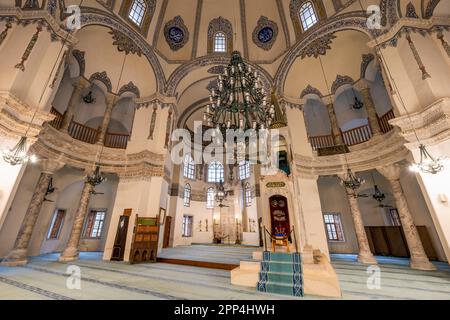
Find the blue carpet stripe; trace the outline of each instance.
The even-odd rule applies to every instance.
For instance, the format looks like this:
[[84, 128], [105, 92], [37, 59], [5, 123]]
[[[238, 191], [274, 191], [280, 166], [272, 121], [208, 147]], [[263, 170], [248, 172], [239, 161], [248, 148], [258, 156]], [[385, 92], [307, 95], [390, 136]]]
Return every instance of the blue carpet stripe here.
[[44, 289], [29, 285], [11, 279], [3, 278], [5, 277], [0, 277], [0, 282], [25, 290], [56, 300], [76, 300], [69, 297], [58, 294]]

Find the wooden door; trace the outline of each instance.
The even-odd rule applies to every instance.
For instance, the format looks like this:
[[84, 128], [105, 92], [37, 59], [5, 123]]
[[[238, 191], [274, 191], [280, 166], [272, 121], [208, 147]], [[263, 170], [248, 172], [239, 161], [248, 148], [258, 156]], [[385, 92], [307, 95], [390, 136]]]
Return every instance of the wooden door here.
[[165, 219], [164, 233], [163, 248], [168, 248], [170, 244], [170, 236], [172, 220], [172, 217], [168, 216]]
[[127, 234], [129, 223], [129, 216], [123, 215], [122, 215], [119, 220], [114, 244], [113, 251], [111, 259], [113, 261], [123, 261], [124, 259], [125, 248], [126, 244]]

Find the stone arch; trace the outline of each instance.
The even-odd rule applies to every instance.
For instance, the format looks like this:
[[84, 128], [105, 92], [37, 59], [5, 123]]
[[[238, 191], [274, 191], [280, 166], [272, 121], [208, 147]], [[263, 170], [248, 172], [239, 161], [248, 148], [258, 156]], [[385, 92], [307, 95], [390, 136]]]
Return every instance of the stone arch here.
[[360, 32], [366, 35], [371, 39], [384, 33], [385, 31], [373, 29], [368, 29], [367, 24], [367, 19], [366, 15], [356, 16], [353, 14], [342, 14], [339, 20], [332, 19], [327, 23], [322, 25], [312, 33], [304, 35], [302, 39], [294, 45], [286, 55], [280, 65], [275, 76], [274, 85], [279, 95], [283, 95], [284, 84], [292, 65], [303, 50], [304, 51], [309, 46], [316, 45], [314, 42], [318, 39], [325, 36], [331, 35], [339, 31], [352, 30]]
[[354, 80], [351, 77], [347, 76], [338, 75], [333, 83], [331, 87], [331, 93], [334, 95], [336, 95], [339, 88], [345, 85], [352, 85], [354, 84]]
[[[102, 71], [104, 72], [97, 72], [91, 75], [89, 79], [89, 82], [97, 84], [100, 88], [105, 89], [105, 93], [107, 92], [111, 93], [112, 91], [112, 84], [110, 79], [108, 76], [106, 71]], [[104, 87], [100, 85], [101, 84], [105, 85], [104, 86]]]
[[84, 8], [81, 17], [81, 29], [91, 25], [101, 25], [120, 32], [129, 38], [129, 40], [139, 48], [146, 57], [152, 68], [155, 74], [156, 83], [158, 92], [162, 93], [164, 89], [166, 81], [166, 78], [161, 65], [151, 45], [145, 40], [141, 34], [125, 24], [114, 16], [105, 12], [90, 8]]
[[[215, 55], [211, 56], [201, 57], [182, 65], [175, 70], [168, 79], [165, 91], [165, 96], [175, 96], [178, 85], [184, 77], [194, 70], [207, 66], [215, 66], [220, 65], [227, 66], [230, 62], [230, 58], [226, 56], [220, 55]], [[273, 79], [269, 73], [264, 69], [258, 65], [252, 63], [246, 60], [243, 61], [248, 64], [252, 66], [252, 68], [256, 70], [260, 73], [263, 84], [269, 92], [273, 85]]]

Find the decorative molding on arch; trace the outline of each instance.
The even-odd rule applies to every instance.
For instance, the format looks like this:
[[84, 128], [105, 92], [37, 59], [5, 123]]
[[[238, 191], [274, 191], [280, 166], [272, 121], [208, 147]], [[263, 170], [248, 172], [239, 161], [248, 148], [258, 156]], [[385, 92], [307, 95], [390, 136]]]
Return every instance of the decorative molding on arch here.
[[107, 72], [105, 71], [101, 72], [97, 72], [91, 75], [91, 76], [89, 79], [90, 82], [92, 82], [96, 80], [102, 82], [106, 87], [108, 91], [108, 92], [112, 92], [112, 85], [111, 81], [107, 75]]
[[209, 69], [208, 70], [207, 72], [211, 74], [215, 74], [220, 75], [218, 74], [223, 74], [225, 69], [225, 66], [221, 65], [219, 66], [215, 66]]
[[301, 100], [302, 99], [307, 95], [312, 94], [319, 96], [317, 97], [322, 97], [322, 93], [316, 88], [315, 88], [310, 85], [308, 85], [302, 92], [300, 96]]
[[209, 23], [207, 36], [208, 52], [209, 54], [214, 52], [214, 37], [216, 33], [222, 31], [226, 35], [227, 45], [227, 53], [231, 53], [233, 49], [233, 30], [232, 25], [230, 21], [221, 16], [214, 19]]
[[117, 18], [101, 10], [82, 7], [82, 14], [80, 19], [82, 28], [91, 25], [102, 25], [118, 31], [127, 36], [142, 52], [146, 57], [154, 71], [157, 84], [157, 89], [160, 93], [164, 90], [166, 78], [160, 63], [153, 49], [142, 36], [142, 35], [125, 24]]
[[419, 18], [418, 13], [417, 15], [416, 9], [411, 1], [407, 4], [406, 11], [406, 12], [405, 16], [409, 18]]
[[318, 56], [321, 55], [326, 55], [326, 51], [332, 48], [331, 47], [332, 42], [336, 37], [333, 33], [329, 33], [311, 42], [311, 44], [304, 48], [299, 52], [299, 56], [303, 59], [306, 57], [310, 57], [314, 56], [314, 58], [320, 57]]
[[385, 30], [371, 29], [367, 29], [367, 17], [359, 12], [354, 13], [346, 13], [330, 19], [326, 24], [320, 25], [313, 33], [307, 34], [295, 45], [292, 48], [286, 55], [281, 63], [275, 76], [275, 84], [278, 94], [282, 95], [285, 80], [292, 65], [302, 51], [307, 47], [312, 44], [315, 40], [328, 34], [334, 34], [337, 32], [347, 30], [353, 30], [361, 32], [367, 35], [371, 39], [379, 36], [385, 33]]
[[119, 89], [118, 96], [120, 96], [127, 92], [133, 93], [136, 97], [136, 98], [140, 98], [140, 92], [138, 87], [134, 85], [134, 84], [132, 81], [127, 84], [123, 86]]
[[381, 24], [382, 26], [393, 25], [399, 20], [400, 16], [400, 1], [398, 0], [381, 0], [380, 2], [381, 18]]
[[[230, 62], [230, 58], [226, 56], [222, 55], [212, 55], [210, 56], [206, 56], [195, 59], [188, 63], [182, 65], [177, 68], [171, 75], [167, 82], [167, 85], [165, 89], [165, 95], [173, 97], [176, 95], [176, 90], [181, 80], [194, 70], [200, 68], [211, 65], [215, 69], [221, 66], [227, 66]], [[264, 86], [269, 93], [273, 85], [273, 80], [271, 76], [265, 69], [246, 60], [243, 60], [252, 66], [256, 70], [260, 73], [262, 82]]]
[[354, 84], [354, 80], [351, 77], [347, 76], [337, 75], [336, 79], [333, 83], [331, 89], [332, 94], [334, 95], [341, 86], [348, 84], [352, 85]]
[[117, 30], [113, 29], [108, 33], [112, 35], [113, 41], [113, 45], [117, 46], [119, 52], [123, 52], [127, 55], [131, 53], [136, 54], [140, 57], [142, 53], [141, 49], [127, 36], [123, 33]]
[[440, 0], [430, 0], [427, 5], [425, 10], [423, 13], [423, 17], [426, 19], [428, 19], [432, 17], [434, 12], [434, 10], [436, 7], [440, 2]]
[[365, 76], [367, 69], [369, 65], [375, 58], [376, 57], [372, 54], [370, 53], [368, 54], [363, 54], [362, 56], [361, 69], [360, 78], [364, 80]]
[[77, 62], [79, 66], [79, 74], [80, 76], [84, 76], [85, 70], [85, 53], [86, 52], [75, 49], [72, 52], [73, 57], [74, 57]]

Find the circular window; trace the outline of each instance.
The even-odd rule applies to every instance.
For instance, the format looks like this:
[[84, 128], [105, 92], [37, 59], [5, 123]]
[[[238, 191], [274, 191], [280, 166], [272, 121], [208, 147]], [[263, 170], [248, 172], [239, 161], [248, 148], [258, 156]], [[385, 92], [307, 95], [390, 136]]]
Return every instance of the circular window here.
[[268, 27], [265, 27], [261, 29], [258, 34], [258, 38], [261, 43], [266, 43], [272, 40], [274, 33], [272, 28]]
[[182, 42], [184, 38], [184, 34], [183, 30], [177, 27], [173, 27], [169, 29], [169, 36], [170, 40], [177, 44]]

